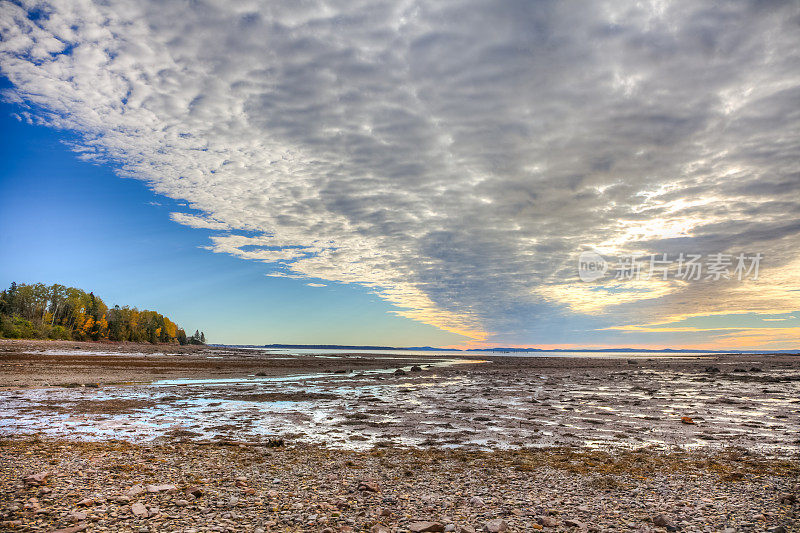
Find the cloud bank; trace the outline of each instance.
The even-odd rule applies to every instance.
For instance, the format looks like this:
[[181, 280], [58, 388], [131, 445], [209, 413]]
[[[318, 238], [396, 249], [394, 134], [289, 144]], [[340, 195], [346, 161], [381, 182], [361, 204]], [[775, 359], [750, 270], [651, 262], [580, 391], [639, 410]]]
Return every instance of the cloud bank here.
[[[175, 222], [213, 231], [209, 249], [266, 263], [270, 274], [363, 285], [397, 307], [398, 314], [457, 333], [474, 342], [534, 343], [572, 336], [577, 340], [608, 327], [678, 320], [694, 315], [744, 312], [783, 313], [799, 310], [800, 228], [800, 9], [796, 2], [497, 2], [267, 2], [111, 0], [101, 3], [24, 1], [0, 6], [0, 69], [14, 86], [4, 96], [19, 105], [22, 119], [80, 133], [74, 148], [84, 159], [113, 162], [122, 176], [144, 180], [157, 193], [188, 202], [191, 212], [172, 213]], [[582, 284], [577, 277], [577, 254], [589, 248], [611, 255], [692, 252], [764, 253], [760, 281], [750, 283], [685, 283], [680, 281]]]

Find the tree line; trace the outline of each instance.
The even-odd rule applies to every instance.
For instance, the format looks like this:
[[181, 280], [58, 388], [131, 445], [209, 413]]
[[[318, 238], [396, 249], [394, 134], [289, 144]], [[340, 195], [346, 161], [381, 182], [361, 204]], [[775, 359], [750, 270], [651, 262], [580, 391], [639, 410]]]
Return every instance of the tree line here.
[[205, 334], [198, 331], [187, 338], [186, 332], [168, 318], [154, 311], [142, 310], [127, 306], [110, 308], [98, 297], [91, 292], [87, 293], [83, 290], [58, 284], [48, 285], [38, 283], [29, 285], [12, 282], [11, 286], [0, 293], [0, 337], [11, 338], [31, 338], [77, 340], [102, 340], [159, 343], [205, 344]]

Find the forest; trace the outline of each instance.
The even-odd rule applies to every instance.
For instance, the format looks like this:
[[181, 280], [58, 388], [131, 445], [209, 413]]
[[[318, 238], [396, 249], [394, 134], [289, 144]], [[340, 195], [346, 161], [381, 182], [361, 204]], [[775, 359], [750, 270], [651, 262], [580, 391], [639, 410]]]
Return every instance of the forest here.
[[47, 285], [41, 283], [29, 284], [19, 284], [12, 282], [11, 286], [0, 293], [0, 338], [17, 338], [110, 341], [148, 342], [152, 343], [205, 344], [205, 334], [197, 331], [190, 337], [170, 319], [154, 311], [144, 310], [126, 306], [109, 308], [101, 298], [77, 288], [57, 284]]

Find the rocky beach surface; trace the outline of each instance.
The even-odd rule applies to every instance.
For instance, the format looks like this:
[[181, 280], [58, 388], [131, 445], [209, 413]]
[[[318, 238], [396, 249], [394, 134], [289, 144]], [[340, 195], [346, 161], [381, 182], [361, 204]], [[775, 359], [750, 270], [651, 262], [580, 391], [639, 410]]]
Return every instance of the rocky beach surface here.
[[208, 347], [190, 348], [0, 341], [0, 531], [356, 531], [391, 532], [446, 531], [799, 531], [800, 359], [792, 356], [751, 356], [593, 358], [344, 356], [291, 355]]

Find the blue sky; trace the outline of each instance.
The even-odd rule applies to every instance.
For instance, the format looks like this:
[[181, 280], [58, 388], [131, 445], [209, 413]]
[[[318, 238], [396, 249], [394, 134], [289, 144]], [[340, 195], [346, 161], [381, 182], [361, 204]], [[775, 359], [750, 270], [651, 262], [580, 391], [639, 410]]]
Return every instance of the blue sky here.
[[[31, 10], [12, 2], [0, 6], [3, 156], [0, 171], [0, 282], [59, 282], [94, 291], [108, 301], [161, 311], [191, 331], [200, 327], [213, 342], [566, 347], [601, 346], [788, 349], [800, 347], [800, 134], [800, 56], [795, 23], [800, 14], [797, 2], [711, 4], [674, 1], [652, 4], [617, 2], [442, 2], [301, 3], [135, 2], [113, 1], [75, 5], [43, 1]], [[668, 256], [666, 276], [623, 277], [626, 257], [643, 263]], [[580, 256], [597, 253], [608, 267], [598, 279], [581, 276]], [[704, 270], [698, 280], [682, 275], [678, 257], [701, 256]], [[736, 257], [758, 264], [758, 275], [736, 277]]]
[[313, 343], [410, 345], [449, 344], [460, 338], [409, 319], [395, 316], [386, 302], [358, 286], [328, 285], [324, 287], [308, 287], [309, 280], [266, 277], [269, 266], [203, 250], [209, 231], [186, 227], [171, 221], [168, 215], [177, 202], [152, 193], [141, 181], [117, 178], [110, 166], [79, 161], [64, 142], [72, 136], [46, 127], [26, 124], [12, 117], [18, 109], [4, 102], [0, 107], [0, 129], [4, 141], [0, 146], [0, 247], [3, 259], [0, 263], [0, 285], [7, 286], [13, 281], [59, 283], [94, 291], [109, 305], [120, 304], [161, 311], [187, 329], [203, 329], [212, 342], [248, 344], [267, 343]]

